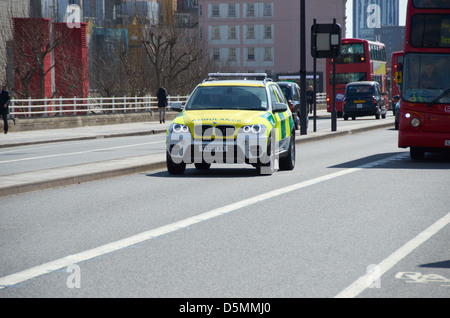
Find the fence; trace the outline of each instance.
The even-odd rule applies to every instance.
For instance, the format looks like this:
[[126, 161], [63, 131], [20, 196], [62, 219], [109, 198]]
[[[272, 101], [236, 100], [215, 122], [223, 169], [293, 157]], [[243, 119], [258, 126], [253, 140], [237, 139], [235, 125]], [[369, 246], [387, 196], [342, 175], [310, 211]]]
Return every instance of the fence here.
[[326, 104], [326, 93], [316, 93], [316, 103], [319, 104]]
[[[71, 116], [95, 114], [106, 114], [140, 112], [150, 112], [157, 109], [157, 100], [156, 96], [132, 97], [122, 96], [124, 97], [99, 97], [79, 98], [75, 97], [71, 98], [37, 99], [11, 99], [10, 106], [10, 118], [27, 118], [59, 116]], [[186, 102], [188, 96], [168, 96], [169, 105], [176, 101]], [[316, 100], [318, 104], [326, 102], [326, 93], [317, 93]]]
[[[50, 99], [46, 98], [42, 99], [11, 99], [10, 106], [10, 118], [16, 118], [46, 117], [55, 116], [71, 116], [78, 115], [101, 114], [127, 113], [132, 112], [150, 112], [157, 109], [157, 96], [131, 97], [124, 96], [122, 97], [97, 97], [81, 98], [77, 97], [67, 98], [58, 98]], [[169, 104], [178, 101], [185, 102], [188, 96], [168, 96], [168, 100]]]

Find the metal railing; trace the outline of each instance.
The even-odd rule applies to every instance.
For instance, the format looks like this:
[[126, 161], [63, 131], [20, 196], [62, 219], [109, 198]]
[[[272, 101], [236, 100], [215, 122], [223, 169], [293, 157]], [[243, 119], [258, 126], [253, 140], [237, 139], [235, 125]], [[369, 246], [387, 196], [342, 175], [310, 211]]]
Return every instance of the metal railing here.
[[316, 93], [316, 103], [319, 104], [326, 104], [326, 93]]
[[[124, 97], [94, 97], [82, 98], [78, 97], [64, 98], [60, 97], [51, 99], [46, 98], [42, 99], [11, 99], [9, 108], [10, 108], [10, 118], [29, 118], [59, 116], [72, 116], [96, 114], [105, 114], [150, 112], [157, 109], [157, 105], [158, 101], [156, 96], [132, 97], [122, 96]], [[176, 101], [186, 102], [187, 96], [168, 96], [168, 101], [169, 105]]]
[[[65, 98], [60, 97], [51, 99], [46, 98], [42, 99], [11, 99], [10, 106], [10, 118], [30, 118], [60, 116], [74, 116], [96, 114], [108, 114], [150, 112], [157, 109], [157, 96], [131, 97], [124, 96], [122, 97], [95, 97], [81, 98], [79, 97]], [[188, 96], [168, 96], [168, 101], [169, 105], [176, 101], [186, 102]], [[316, 93], [316, 103], [321, 104], [326, 103], [326, 93]]]

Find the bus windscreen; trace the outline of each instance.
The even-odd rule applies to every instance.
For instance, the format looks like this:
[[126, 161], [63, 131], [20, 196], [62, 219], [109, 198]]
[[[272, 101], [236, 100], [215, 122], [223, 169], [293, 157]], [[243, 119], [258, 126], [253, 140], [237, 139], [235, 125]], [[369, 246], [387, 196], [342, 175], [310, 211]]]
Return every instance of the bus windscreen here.
[[[447, 62], [450, 60], [450, 54], [417, 54], [411, 53], [404, 56], [404, 68], [408, 70], [403, 76], [402, 98], [407, 101], [414, 103], [429, 103], [439, 96], [450, 87], [450, 78], [446, 75], [450, 73], [450, 63]], [[450, 97], [448, 94], [437, 101], [437, 103], [450, 103]]]
[[[362, 43], [341, 43], [341, 52], [339, 56], [335, 58], [336, 62], [336, 64], [345, 64], [360, 63], [364, 63], [365, 61], [365, 56], [364, 47]], [[332, 62], [331, 58], [330, 60], [330, 64]]]

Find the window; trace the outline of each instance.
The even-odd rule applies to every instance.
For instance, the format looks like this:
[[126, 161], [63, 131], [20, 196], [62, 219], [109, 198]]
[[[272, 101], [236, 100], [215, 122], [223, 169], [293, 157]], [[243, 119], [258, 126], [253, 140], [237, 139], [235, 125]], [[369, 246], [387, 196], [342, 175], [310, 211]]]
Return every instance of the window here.
[[220, 38], [220, 30], [219, 26], [213, 26], [212, 29], [212, 39], [215, 40], [219, 40]]
[[276, 89], [274, 85], [270, 85], [269, 88], [269, 93], [272, 104], [273, 106], [274, 104], [279, 102], [278, 94], [279, 95], [278, 93], [277, 95]]
[[272, 52], [271, 48], [264, 48], [264, 60], [267, 61], [272, 61]]
[[254, 17], [255, 15], [255, 9], [254, 4], [247, 4], [247, 17]]
[[372, 43], [369, 47], [369, 51], [370, 57], [371, 60], [384, 61], [386, 61], [386, 57], [385, 48], [377, 45], [372, 45]]
[[300, 93], [299, 88], [298, 86], [294, 86], [294, 90], [293, 99], [295, 100], [299, 100], [300, 98]]
[[265, 3], [264, 6], [264, 16], [272, 16], [272, 5], [269, 3]]
[[236, 17], [236, 5], [234, 4], [228, 4], [228, 17]]
[[267, 61], [272, 61], [272, 48], [264, 48], [264, 60]]
[[446, 9], [450, 9], [450, 4], [448, 0], [432, 0], [434, 1], [426, 0], [414, 0], [414, 6], [418, 8], [435, 8]]
[[230, 48], [229, 51], [229, 61], [234, 62], [237, 60], [236, 52], [236, 48]]
[[255, 39], [255, 27], [253, 25], [249, 25], [247, 28], [247, 39]]
[[[402, 94], [402, 99], [412, 102], [417, 102], [430, 103], [445, 91], [450, 86], [448, 73], [450, 75], [450, 54], [409, 53], [405, 54], [403, 71]], [[450, 104], [450, 94], [446, 94], [436, 101], [436, 103], [446, 104]]]
[[[342, 64], [361, 63], [365, 62], [364, 55], [364, 47], [362, 43], [343, 43], [345, 44], [341, 44], [341, 54], [337, 57], [335, 59], [337, 64]], [[332, 59], [330, 59], [330, 64], [332, 63]]]
[[219, 5], [217, 4], [213, 4], [212, 7], [212, 17], [220, 17], [219, 9]]
[[217, 61], [220, 60], [220, 49], [218, 48], [214, 48], [212, 49], [213, 51], [213, 60]]
[[267, 39], [272, 39], [272, 26], [270, 25], [265, 25], [264, 28], [264, 38]]
[[444, 48], [450, 47], [450, 15], [432, 14], [417, 14], [412, 17], [411, 21], [410, 42], [412, 46], [417, 47]]
[[247, 53], [247, 60], [250, 61], [254, 61], [255, 59], [255, 49], [253, 48], [248, 48]]
[[231, 39], [236, 39], [236, 26], [229, 26], [228, 34], [228, 38]]

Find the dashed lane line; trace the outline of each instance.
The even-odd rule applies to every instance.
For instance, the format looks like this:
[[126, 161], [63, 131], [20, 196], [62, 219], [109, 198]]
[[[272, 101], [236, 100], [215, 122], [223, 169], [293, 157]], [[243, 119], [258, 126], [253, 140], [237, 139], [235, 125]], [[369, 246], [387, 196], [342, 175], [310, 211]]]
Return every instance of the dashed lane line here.
[[399, 154], [365, 164], [357, 167], [342, 170], [326, 175], [281, 188], [215, 209], [209, 211], [186, 219], [138, 234], [115, 242], [110, 243], [82, 252], [64, 257], [29, 269], [0, 278], [0, 289], [18, 284], [51, 272], [56, 271], [71, 265], [85, 261], [125, 248], [138, 244], [143, 242], [193, 225], [240, 209], [281, 195], [336, 178], [361, 170], [374, 167], [399, 158], [406, 156], [404, 152]]

